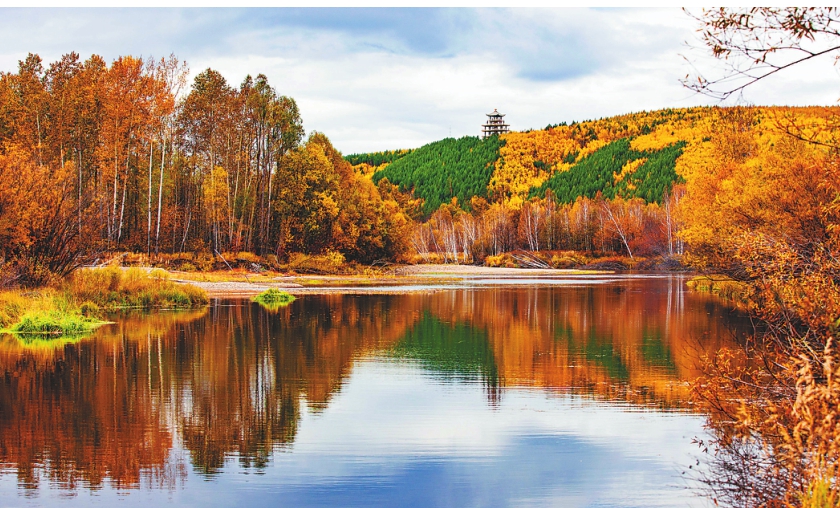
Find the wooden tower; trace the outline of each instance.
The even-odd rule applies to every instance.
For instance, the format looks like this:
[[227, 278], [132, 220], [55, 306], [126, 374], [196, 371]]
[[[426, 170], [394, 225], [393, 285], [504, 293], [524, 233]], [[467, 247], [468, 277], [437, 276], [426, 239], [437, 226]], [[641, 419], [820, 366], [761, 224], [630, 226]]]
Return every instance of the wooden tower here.
[[492, 113], [487, 114], [487, 123], [483, 125], [482, 135], [482, 139], [485, 139], [491, 136], [503, 134], [509, 132], [509, 125], [505, 123], [503, 118], [505, 115], [498, 112], [496, 108]]

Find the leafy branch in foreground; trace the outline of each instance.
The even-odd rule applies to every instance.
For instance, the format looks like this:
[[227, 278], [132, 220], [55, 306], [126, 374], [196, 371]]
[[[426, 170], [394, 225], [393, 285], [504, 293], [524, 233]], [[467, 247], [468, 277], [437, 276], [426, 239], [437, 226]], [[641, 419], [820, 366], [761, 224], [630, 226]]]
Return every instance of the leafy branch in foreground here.
[[722, 8], [706, 10], [694, 18], [701, 23], [700, 40], [710, 49], [713, 56], [726, 62], [722, 76], [708, 78], [700, 74], [694, 76], [688, 75], [682, 81], [684, 86], [699, 93], [723, 100], [772, 75], [805, 62], [840, 50], [840, 10], [836, 7], [753, 7], [749, 8]]

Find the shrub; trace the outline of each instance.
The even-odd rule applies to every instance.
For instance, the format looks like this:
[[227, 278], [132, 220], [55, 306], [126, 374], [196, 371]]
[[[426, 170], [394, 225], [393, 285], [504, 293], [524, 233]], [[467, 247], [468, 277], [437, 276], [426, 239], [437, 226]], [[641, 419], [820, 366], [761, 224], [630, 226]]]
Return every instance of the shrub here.
[[86, 301], [81, 304], [79, 308], [80, 312], [83, 316], [88, 316], [88, 317], [97, 315], [100, 311], [100, 307], [95, 303], [90, 301]]
[[739, 303], [748, 303], [750, 299], [748, 286], [742, 282], [736, 281], [725, 276], [715, 275], [694, 277], [686, 282], [687, 287], [695, 291], [712, 293], [732, 302]]
[[572, 251], [564, 251], [562, 252], [554, 253], [548, 263], [554, 268], [574, 268], [585, 265], [591, 261], [584, 255], [580, 253]]
[[[261, 258], [255, 254], [248, 252], [243, 251], [237, 253], [235, 257], [236, 261], [248, 263], [262, 263]], [[230, 259], [227, 255], [225, 259]]]
[[503, 253], [498, 255], [489, 255], [485, 258], [484, 265], [490, 267], [498, 267], [515, 268], [519, 266], [514, 259], [509, 253]]

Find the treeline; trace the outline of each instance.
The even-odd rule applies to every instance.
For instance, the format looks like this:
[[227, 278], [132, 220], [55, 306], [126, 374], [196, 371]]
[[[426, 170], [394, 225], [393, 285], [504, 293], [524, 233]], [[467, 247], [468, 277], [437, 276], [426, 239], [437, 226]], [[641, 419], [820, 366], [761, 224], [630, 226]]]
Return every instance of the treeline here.
[[282, 257], [291, 252], [341, 251], [350, 259], [365, 261], [394, 256], [402, 249], [400, 240], [408, 223], [394, 199], [383, 200], [371, 181], [356, 173], [321, 133], [306, 139], [296, 101], [275, 91], [264, 75], [246, 76], [236, 88], [212, 68], [199, 73], [187, 90], [187, 66], [173, 56], [157, 60], [122, 56], [109, 64], [96, 54], [84, 61], [72, 53], [45, 67], [37, 55], [30, 54], [14, 73], [0, 73], [0, 270], [17, 282], [38, 283], [52, 274], [64, 274], [85, 260], [105, 251], [124, 250], [151, 253], [191, 251], [245, 251]]
[[[0, 73], [0, 283], [38, 284], [112, 251], [131, 251], [149, 254], [249, 252], [286, 261], [291, 253], [318, 254], [338, 251], [349, 261], [398, 260], [412, 245], [417, 255], [432, 253], [473, 263], [507, 250], [579, 250], [638, 255], [681, 252], [684, 240], [695, 255], [714, 253], [705, 236], [713, 228], [682, 226], [700, 214], [696, 204], [701, 196], [717, 196], [716, 183], [698, 186], [712, 166], [723, 160], [750, 160], [750, 169], [766, 177], [766, 158], [789, 156], [778, 126], [816, 124], [797, 133], [805, 139], [827, 122], [809, 108], [697, 108], [643, 112], [481, 140], [476, 137], [448, 138], [416, 149], [343, 157], [322, 133], [306, 136], [296, 102], [273, 88], [264, 75], [246, 76], [237, 87], [209, 68], [187, 83], [187, 66], [172, 56], [158, 60], [122, 57], [110, 63], [95, 55], [82, 62], [74, 52], [45, 67], [37, 55], [29, 55], [14, 73]], [[720, 158], [696, 162], [709, 146], [721, 151]], [[683, 181], [691, 198], [678, 206], [674, 200]], [[756, 146], [765, 147], [765, 160], [751, 158]], [[732, 199], [745, 200], [751, 187]]]
[[502, 142], [495, 136], [482, 140], [477, 137], [466, 136], [459, 139], [449, 138], [426, 145], [397, 160], [372, 176], [375, 183], [386, 179], [392, 184], [397, 185], [401, 191], [412, 191], [414, 196], [423, 199], [423, 213], [427, 217], [444, 203], [448, 203], [455, 197], [462, 206], [467, 206], [473, 197], [486, 198], [488, 185]]
[[[677, 186], [666, 196], [661, 205], [634, 198], [626, 200], [620, 197], [608, 200], [599, 194], [593, 199], [581, 196], [572, 203], [562, 203], [548, 190], [545, 199], [533, 198], [517, 209], [503, 203], [488, 204], [483, 198], [472, 198], [472, 212], [463, 211], [455, 202], [441, 206], [425, 223], [415, 229], [411, 239], [413, 248], [422, 260], [458, 263], [487, 263], [487, 258], [521, 250], [531, 252], [574, 251], [628, 256], [631, 260], [636, 256], [670, 256], [684, 254], [685, 243], [676, 235], [681, 225], [676, 213], [684, 194], [683, 186]], [[565, 267], [568, 260], [559, 258], [549, 265]]]
[[355, 166], [357, 165], [364, 164], [375, 167], [384, 164], [388, 164], [413, 152], [413, 149], [404, 149], [402, 150], [387, 150], [383, 152], [378, 152], [348, 155], [344, 157], [349, 163]]

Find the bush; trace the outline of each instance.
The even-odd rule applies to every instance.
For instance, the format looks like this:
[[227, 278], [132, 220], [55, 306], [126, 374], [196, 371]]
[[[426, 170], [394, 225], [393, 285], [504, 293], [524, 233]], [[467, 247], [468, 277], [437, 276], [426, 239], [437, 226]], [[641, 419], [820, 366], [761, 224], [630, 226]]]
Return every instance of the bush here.
[[551, 259], [547, 262], [554, 268], [563, 269], [576, 268], [587, 264], [590, 260], [584, 255], [580, 253], [572, 251], [565, 251], [552, 254]]
[[498, 255], [489, 255], [485, 258], [484, 265], [490, 267], [498, 267], [515, 268], [519, 266], [511, 255], [506, 253], [503, 253]]
[[739, 303], [747, 303], [750, 301], [749, 288], [747, 284], [730, 279], [729, 277], [717, 275], [708, 275], [695, 277], [686, 282], [687, 287], [695, 291], [712, 293], [732, 302]]
[[[243, 251], [237, 253], [234, 259], [241, 262], [248, 263], [263, 263], [260, 257], [250, 252]], [[228, 259], [227, 255], [225, 259]]]
[[98, 315], [100, 311], [100, 307], [96, 303], [88, 301], [84, 301], [79, 308], [81, 314], [88, 317]]

